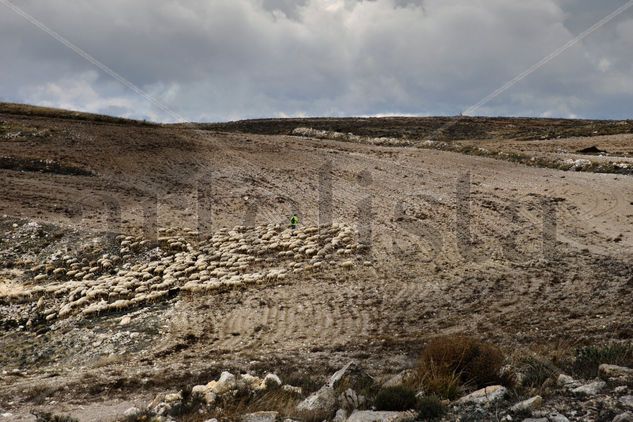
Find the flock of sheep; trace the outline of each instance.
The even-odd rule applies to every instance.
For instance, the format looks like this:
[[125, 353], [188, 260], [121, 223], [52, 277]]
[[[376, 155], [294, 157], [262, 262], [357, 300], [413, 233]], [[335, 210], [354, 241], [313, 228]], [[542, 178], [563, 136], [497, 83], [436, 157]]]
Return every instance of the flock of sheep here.
[[156, 244], [135, 236], [118, 236], [115, 240], [115, 253], [106, 253], [91, 261], [85, 257], [71, 256], [53, 257], [31, 269], [32, 282], [25, 282], [25, 289], [0, 297], [0, 302], [12, 304], [37, 304], [38, 316], [49, 321], [72, 316], [91, 317], [110, 312], [117, 312], [167, 299], [182, 292], [201, 294], [222, 288], [247, 284], [272, 282], [286, 278], [290, 274], [311, 271], [335, 264], [347, 269], [356, 265], [352, 255], [358, 250], [357, 235], [351, 227], [339, 224], [307, 227], [294, 230], [272, 225], [252, 227], [239, 226], [220, 230], [207, 239], [195, 242], [170, 230], [163, 230]]

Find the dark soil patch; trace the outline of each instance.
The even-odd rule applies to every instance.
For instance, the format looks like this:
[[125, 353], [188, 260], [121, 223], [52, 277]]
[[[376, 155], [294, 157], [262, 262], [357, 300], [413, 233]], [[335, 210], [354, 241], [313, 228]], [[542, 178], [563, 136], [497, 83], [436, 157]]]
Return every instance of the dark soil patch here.
[[85, 176], [95, 176], [92, 171], [72, 166], [68, 166], [49, 160], [37, 160], [12, 157], [0, 157], [0, 169], [27, 172], [32, 172], [49, 173], [62, 175]]

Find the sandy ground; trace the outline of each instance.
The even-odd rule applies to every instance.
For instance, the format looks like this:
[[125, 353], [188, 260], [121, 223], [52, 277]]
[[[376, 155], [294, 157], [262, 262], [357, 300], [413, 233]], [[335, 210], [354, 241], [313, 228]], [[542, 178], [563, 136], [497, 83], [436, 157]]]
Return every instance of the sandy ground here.
[[[500, 344], [509, 351], [565, 348], [612, 339], [631, 339], [633, 315], [633, 184], [630, 176], [567, 172], [523, 166], [504, 161], [417, 148], [381, 147], [291, 137], [212, 132], [196, 129], [61, 120], [0, 114], [7, 126], [48, 130], [46, 135], [0, 140], [0, 156], [32, 160], [52, 160], [64, 168], [89, 170], [92, 176], [0, 168], [0, 212], [10, 233], [13, 221], [55, 224], [56, 230], [94, 233], [108, 228], [108, 204], [116, 203], [121, 211], [121, 231], [154, 235], [143, 223], [143, 210], [157, 210], [159, 227], [200, 227], [204, 232], [237, 225], [285, 224], [292, 211], [298, 212], [303, 225], [317, 225], [329, 220], [354, 225], [372, 244], [356, 267], [294, 276], [282, 282], [203, 295], [185, 295], [135, 312], [131, 324], [120, 328], [121, 313], [88, 320], [68, 320], [49, 332], [5, 330], [1, 337], [0, 409], [25, 416], [32, 407], [73, 412], [86, 420], [117, 416], [123, 407], [117, 400], [150, 400], [155, 392], [196, 380], [205, 382], [224, 369], [284, 368], [288, 374], [327, 374], [351, 357], [362, 360], [376, 374], [395, 372], [406, 365], [429, 336], [462, 331]], [[104, 346], [104, 338], [119, 333], [140, 333], [134, 340], [116, 343], [116, 351]], [[618, 150], [633, 150], [630, 138], [614, 137]], [[29, 283], [24, 277], [5, 268], [2, 277]], [[329, 182], [333, 201], [327, 205]]]

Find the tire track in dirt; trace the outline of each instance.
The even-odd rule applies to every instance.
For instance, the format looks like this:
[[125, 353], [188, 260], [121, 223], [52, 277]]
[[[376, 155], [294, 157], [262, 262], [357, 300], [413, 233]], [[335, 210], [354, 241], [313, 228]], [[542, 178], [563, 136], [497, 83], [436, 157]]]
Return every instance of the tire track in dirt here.
[[368, 311], [359, 304], [357, 298], [350, 295], [350, 290], [345, 287], [324, 297], [317, 303], [308, 298], [294, 297], [302, 294], [301, 289], [296, 286], [284, 286], [285, 292], [277, 292], [268, 299], [266, 304], [256, 308], [246, 305], [225, 315], [216, 313], [213, 317], [214, 321], [211, 325], [220, 328], [211, 334], [219, 339], [213, 345], [218, 349], [239, 351], [254, 347], [267, 346], [304, 339], [321, 344], [328, 344], [334, 341], [345, 343], [354, 339], [368, 337], [373, 320]]
[[[618, 213], [622, 208], [622, 202], [618, 195], [609, 190], [601, 191], [601, 196], [584, 194], [583, 197], [589, 200], [580, 206], [588, 205], [588, 209], [580, 214], [574, 211], [569, 203], [570, 199], [576, 196], [575, 191], [570, 188], [563, 188], [554, 193], [567, 199], [563, 202], [556, 202], [552, 205], [556, 208], [556, 239], [578, 249], [590, 248], [593, 252], [603, 255], [608, 254], [610, 249], [606, 242], [607, 236], [600, 243], [592, 242], [588, 243], [586, 236], [590, 234], [590, 224], [596, 224], [596, 219]], [[520, 209], [520, 215], [542, 230], [543, 224], [543, 209], [542, 204], [538, 204], [539, 211], [538, 216], [524, 208]], [[589, 187], [589, 183], [578, 181], [581, 185]], [[582, 232], [574, 233], [572, 230], [584, 230], [584, 235]], [[604, 196], [607, 196], [606, 202]]]

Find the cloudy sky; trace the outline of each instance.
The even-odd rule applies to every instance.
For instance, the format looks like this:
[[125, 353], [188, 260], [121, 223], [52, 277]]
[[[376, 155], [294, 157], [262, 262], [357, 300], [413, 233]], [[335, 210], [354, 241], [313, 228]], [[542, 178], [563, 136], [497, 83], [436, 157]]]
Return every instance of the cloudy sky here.
[[[571, 40], [628, 1], [624, 0], [163, 0], [0, 0], [0, 101], [22, 102], [161, 121], [173, 121], [180, 116], [193, 121], [221, 121], [256, 117], [382, 115], [455, 115], [464, 111]], [[611, 118], [633, 118], [633, 6], [471, 114]], [[152, 97], [155, 103], [117, 80], [9, 7], [8, 1]]]

